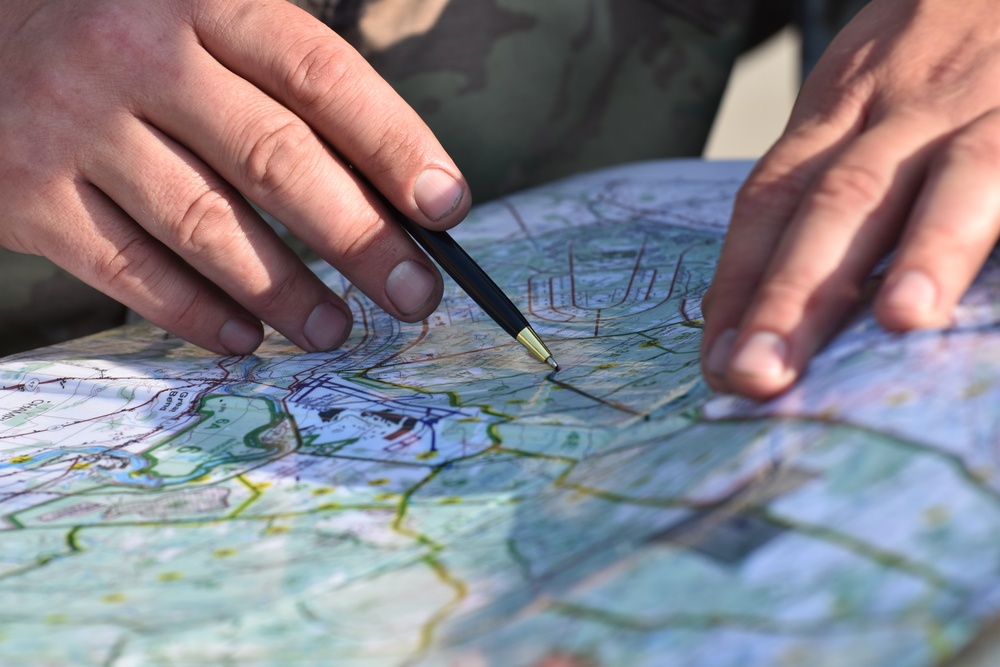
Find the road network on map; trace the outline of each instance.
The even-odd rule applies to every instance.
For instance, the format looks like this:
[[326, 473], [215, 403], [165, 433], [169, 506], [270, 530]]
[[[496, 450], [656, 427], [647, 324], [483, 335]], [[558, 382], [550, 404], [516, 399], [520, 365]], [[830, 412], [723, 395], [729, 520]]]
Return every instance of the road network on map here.
[[[838, 419], [831, 409], [866, 405], [848, 377], [836, 406], [811, 412], [810, 384], [765, 407], [712, 397], [699, 377], [700, 299], [711, 278], [731, 200], [748, 166], [671, 162], [637, 165], [572, 179], [477, 208], [456, 236], [525, 312], [563, 367], [556, 373], [530, 357], [453, 287], [434, 316], [413, 326], [390, 319], [322, 264], [315, 271], [344, 294], [355, 313], [356, 329], [343, 349], [329, 354], [302, 354], [273, 332], [255, 356], [217, 358], [143, 326], [0, 360], [0, 664], [108, 665], [273, 664], [401, 665], [744, 665], [749, 654], [768, 664], [876, 664], [925, 665], [956, 650], [985, 619], [998, 589], [1000, 506], [992, 481], [996, 466], [978, 444], [945, 446], [900, 430], [877, 416]], [[984, 370], [976, 384], [979, 397], [998, 387]], [[862, 320], [856, 335], [882, 341]]]

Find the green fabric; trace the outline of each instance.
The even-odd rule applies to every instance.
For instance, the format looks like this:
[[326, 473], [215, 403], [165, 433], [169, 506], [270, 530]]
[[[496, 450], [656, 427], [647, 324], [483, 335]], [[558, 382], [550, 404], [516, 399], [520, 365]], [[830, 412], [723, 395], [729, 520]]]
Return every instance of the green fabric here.
[[382, 7], [406, 0], [381, 0], [359, 14], [357, 24], [342, 31], [427, 122], [470, 181], [474, 200], [480, 201], [576, 172], [639, 159], [700, 155], [733, 63], [743, 47], [752, 3], [727, 3], [724, 12], [714, 3], [704, 3], [705, 9], [676, 10], [679, 6], [700, 7], [696, 4], [632, 0], [445, 0], [436, 23], [428, 31], [394, 40], [394, 26], [381, 26], [369, 16], [392, 15]]

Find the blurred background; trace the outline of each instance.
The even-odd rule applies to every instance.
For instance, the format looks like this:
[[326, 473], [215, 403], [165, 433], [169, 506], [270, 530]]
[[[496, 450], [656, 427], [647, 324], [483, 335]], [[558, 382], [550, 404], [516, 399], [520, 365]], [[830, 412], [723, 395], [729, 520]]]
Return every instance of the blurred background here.
[[721, 109], [711, 132], [704, 156], [713, 159], [756, 158], [766, 151], [782, 131], [798, 90], [800, 49], [799, 33], [795, 29], [787, 28], [740, 58], [733, 73], [723, 99]]

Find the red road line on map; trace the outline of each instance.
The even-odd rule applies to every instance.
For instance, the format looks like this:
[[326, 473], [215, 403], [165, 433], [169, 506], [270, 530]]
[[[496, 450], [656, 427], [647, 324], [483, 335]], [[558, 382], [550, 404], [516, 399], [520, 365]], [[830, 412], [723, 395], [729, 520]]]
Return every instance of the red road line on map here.
[[356, 297], [351, 297], [357, 305], [358, 303], [361, 322], [360, 322], [363, 332], [361, 339], [353, 349], [354, 350], [361, 349], [369, 338], [371, 334], [371, 330], [369, 326], [367, 312], [362, 301]]
[[632, 268], [628, 285], [621, 300], [609, 307], [616, 307], [622, 305], [627, 300], [630, 293], [645, 250], [647, 239], [645, 235], [635, 262]]
[[534, 276], [529, 276], [527, 280], [527, 298], [528, 304], [527, 308], [530, 315], [535, 313], [533, 296], [533, 280]]
[[670, 299], [673, 293], [680, 271], [686, 253], [696, 246], [691, 246], [682, 251], [677, 260], [675, 267], [669, 288], [668, 293], [665, 298], [665, 301]]
[[515, 207], [510, 202], [508, 199], [504, 198], [499, 201], [509, 211], [524, 234], [526, 238], [533, 241], [534, 240], [528, 228], [523, 219]]
[[553, 313], [564, 315], [566, 319], [559, 319], [546, 316], [536, 307], [534, 295], [535, 287], [534, 276], [528, 278], [529, 313], [536, 319], [550, 322], [563, 323], [571, 321], [575, 319], [575, 315], [565, 313], [557, 308], [554, 298], [555, 291], [554, 286], [554, 282], [555, 278], [550, 276], [547, 280], [548, 284], [548, 310]]
[[[79, 462], [81, 457], [77, 456], [71, 460], [71, 462], [64, 472], [53, 479], [42, 483], [37, 486], [17, 492], [7, 494], [4, 500], [6, 501], [10, 499], [15, 498], [32, 493], [36, 493], [58, 482], [71, 474], [73, 467]], [[54, 494], [64, 498], [66, 494]]]
[[680, 312], [685, 322], [693, 324], [697, 321], [694, 318], [690, 317], [686, 311], [687, 305], [689, 299], [686, 298], [682, 300], [680, 307]]
[[[613, 308], [624, 304], [631, 292], [643, 258], [648, 239], [645, 235], [630, 273], [629, 281], [621, 299], [617, 302], [606, 307]], [[577, 296], [575, 280], [575, 266], [572, 243], [567, 250], [570, 283], [571, 305], [575, 308], [583, 310], [590, 310], [590, 308], [582, 306], [577, 302]], [[553, 278], [549, 278], [550, 293], [550, 308], [555, 312], [562, 312], [555, 307]], [[657, 274], [655, 268], [653, 277], [644, 300], [648, 298]], [[677, 271], [675, 268], [675, 280]]]
[[574, 386], [552, 377], [552, 372], [547, 376], [547, 380], [565, 389], [572, 391], [577, 394], [606, 406], [636, 416], [643, 416], [643, 413], [627, 406], [600, 398]]
[[[425, 338], [429, 332], [429, 326], [426, 319], [421, 322], [421, 332], [415, 340], [394, 354], [380, 361], [378, 365], [384, 365], [397, 358], [401, 355], [411, 350]], [[377, 367], [373, 366], [365, 370], [365, 374]]]
[[654, 268], [651, 279], [650, 278], [649, 286], [643, 299], [645, 301], [649, 300], [652, 291], [655, 283], [656, 278], [658, 275], [658, 270]]
[[571, 305], [575, 307], [579, 308], [576, 302], [576, 296], [573, 253], [573, 245], [571, 242], [567, 248], [570, 283]]
[[[593, 395], [575, 386], [552, 377], [554, 373], [550, 372], [546, 376], [547, 380], [559, 386], [572, 391], [577, 394], [593, 401], [622, 412], [636, 416], [643, 416], [645, 413], [636, 410], [620, 403], [609, 401]], [[513, 342], [476, 350], [472, 350], [448, 354], [442, 354], [433, 358], [436, 360], [454, 358], [485, 351], [511, 347], [514, 343]]]
[[[73, 420], [70, 425], [79, 425], [137, 411], [155, 403], [156, 399], [165, 392], [176, 390], [182, 387], [168, 387], [158, 391], [146, 401], [137, 405], [82, 419]], [[48, 428], [29, 431], [6, 435], [0, 435], [0, 440], [16, 438], [47, 432]], [[226, 380], [217, 380], [208, 384], [207, 394], [224, 384]], [[150, 433], [139, 438], [121, 443], [107, 449], [117, 449], [142, 439], [148, 438]], [[160, 431], [164, 427], [160, 426], [151, 430], [151, 434]], [[186, 387], [193, 390], [194, 386], [189, 385]]]

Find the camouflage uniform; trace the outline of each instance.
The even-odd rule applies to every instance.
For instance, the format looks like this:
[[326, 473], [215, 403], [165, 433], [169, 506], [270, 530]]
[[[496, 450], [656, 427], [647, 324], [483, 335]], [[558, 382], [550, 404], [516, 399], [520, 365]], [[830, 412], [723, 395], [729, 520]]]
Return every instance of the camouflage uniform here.
[[374, 0], [367, 2], [340, 0], [332, 13], [327, 6], [324, 13], [427, 122], [468, 178], [477, 202], [575, 172], [632, 160], [700, 154], [733, 62], [742, 49], [754, 5], [740, 0], [718, 0], [694, 3], [689, 0], [459, 0]]
[[[700, 154], [733, 63], [742, 50], [792, 17], [792, 0], [448, 0], [296, 0], [347, 38], [425, 119], [468, 178], [477, 202], [576, 172], [627, 161]], [[50, 343], [116, 325], [124, 319], [124, 309], [41, 258], [0, 251], [0, 267], [6, 294], [0, 306], [0, 355]], [[845, 12], [824, 10], [811, 19], [824, 25], [843, 22]], [[837, 8], [854, 0], [838, 0]]]

